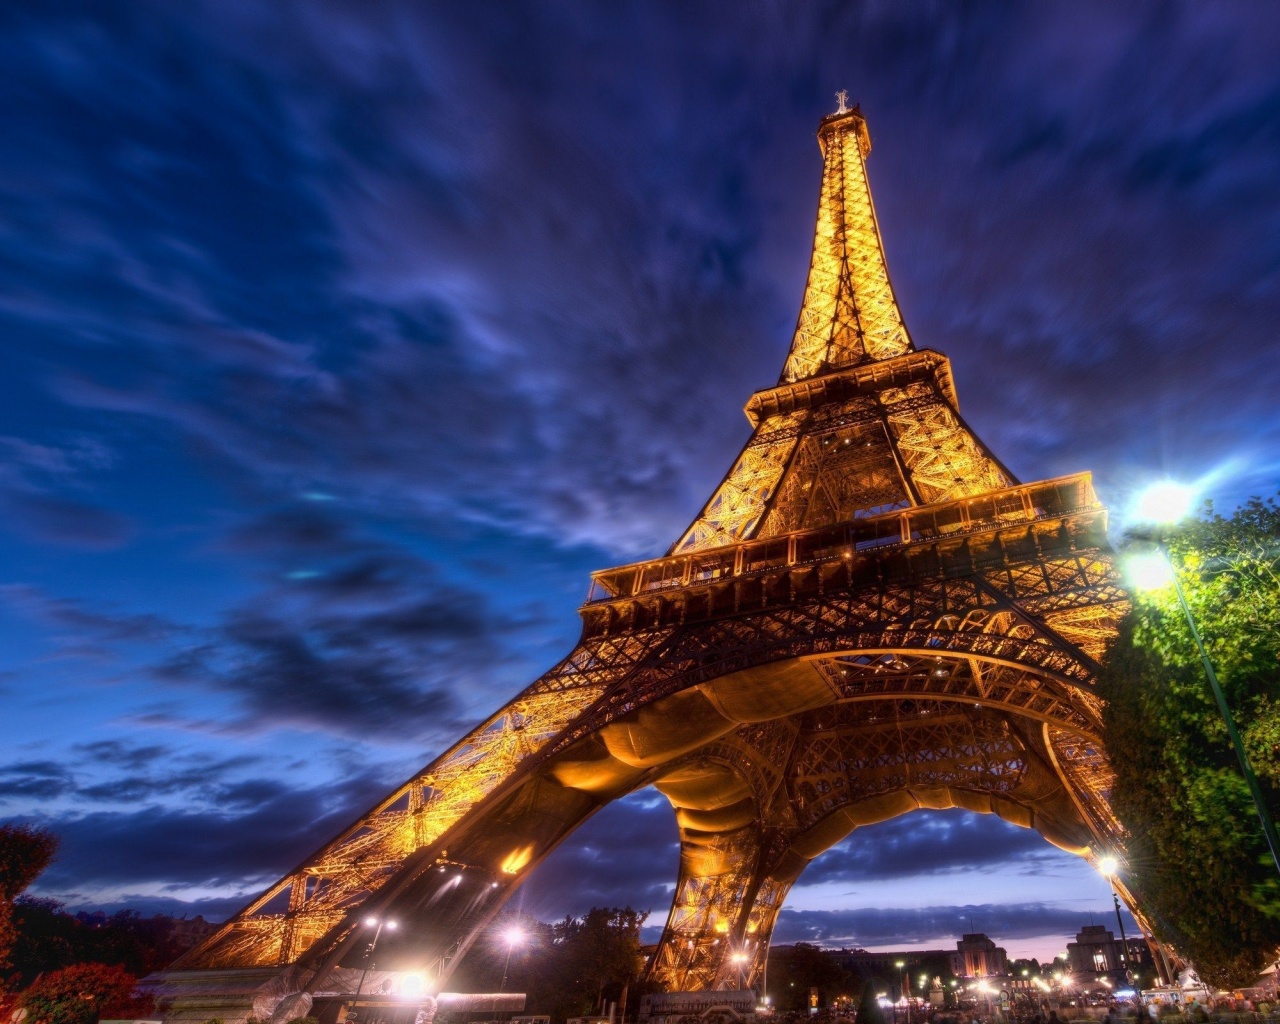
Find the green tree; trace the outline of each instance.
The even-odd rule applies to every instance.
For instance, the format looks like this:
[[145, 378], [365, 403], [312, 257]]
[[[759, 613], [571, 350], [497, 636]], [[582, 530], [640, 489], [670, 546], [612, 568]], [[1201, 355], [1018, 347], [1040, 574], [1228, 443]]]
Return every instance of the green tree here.
[[136, 977], [120, 967], [87, 962], [44, 974], [23, 994], [22, 1003], [29, 1013], [30, 1024], [95, 1024], [101, 1018], [135, 1018], [150, 1012], [151, 1002], [148, 998], [135, 996]]
[[23, 895], [13, 905], [13, 921], [17, 933], [11, 951], [12, 987], [16, 989], [30, 983], [39, 973], [85, 962], [117, 964], [139, 977], [166, 967], [190, 945], [190, 933], [178, 933], [174, 918], [159, 915], [145, 918], [132, 911], [120, 911], [110, 915], [101, 912], [69, 914], [58, 901]]
[[7, 823], [0, 825], [0, 980], [10, 965], [10, 953], [17, 935], [13, 919], [14, 900], [39, 876], [52, 860], [58, 845], [58, 840], [50, 831], [24, 824]]
[[[474, 991], [497, 992], [506, 976], [505, 991], [527, 993], [527, 1012], [548, 1014], [556, 1020], [595, 1013], [602, 1001], [620, 1001], [625, 987], [629, 1004], [633, 1009], [639, 998], [637, 984], [645, 962], [640, 950], [640, 931], [648, 914], [627, 908], [593, 908], [583, 917], [567, 917], [551, 926], [534, 920], [512, 918], [494, 925], [478, 943], [458, 980]], [[523, 941], [509, 945], [505, 936], [513, 926], [523, 932]]]
[[[1112, 804], [1130, 834], [1122, 875], [1138, 895], [1159, 936], [1193, 961], [1206, 981], [1226, 988], [1250, 983], [1280, 945], [1280, 883], [1245, 783], [1184, 618], [1171, 589], [1135, 597], [1099, 681], [1110, 756], [1116, 773]], [[1164, 536], [1192, 612], [1218, 674], [1274, 819], [1280, 804], [1280, 505], [1254, 498], [1228, 518], [1207, 511]]]
[[874, 982], [865, 983], [865, 979], [843, 967], [837, 956], [813, 944], [798, 942], [791, 946], [774, 948], [770, 953], [769, 988], [775, 997], [778, 1010], [803, 1010], [807, 1008], [810, 988], [818, 988], [820, 1005], [828, 1005], [843, 994], [855, 999], [864, 987], [874, 988]]

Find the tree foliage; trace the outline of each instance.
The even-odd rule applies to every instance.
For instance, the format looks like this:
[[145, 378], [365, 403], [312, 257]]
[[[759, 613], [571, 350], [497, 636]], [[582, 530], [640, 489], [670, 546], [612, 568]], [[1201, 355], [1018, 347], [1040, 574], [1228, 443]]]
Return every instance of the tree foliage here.
[[178, 930], [183, 923], [166, 916], [143, 917], [134, 911], [119, 911], [113, 914], [81, 912], [71, 915], [58, 901], [22, 896], [14, 903], [13, 916], [16, 934], [10, 957], [14, 988], [27, 984], [42, 972], [90, 961], [119, 965], [140, 977], [169, 965], [200, 936], [200, 931]]
[[774, 994], [776, 1008], [781, 1011], [802, 1010], [807, 1008], [810, 987], [819, 990], [820, 1005], [826, 1005], [841, 994], [856, 995], [861, 985], [861, 980], [852, 973], [844, 970], [838, 962], [821, 948], [809, 943], [798, 942], [791, 946], [774, 949], [770, 952], [769, 971], [770, 989]]
[[0, 979], [3, 979], [10, 965], [10, 953], [18, 935], [13, 918], [14, 901], [44, 870], [52, 860], [58, 845], [58, 840], [51, 832], [25, 824], [6, 823], [0, 825]]
[[[1130, 834], [1122, 873], [1153, 922], [1157, 936], [1191, 959], [1207, 981], [1227, 988], [1251, 983], [1280, 945], [1280, 882], [1224, 724], [1210, 690], [1189, 628], [1172, 589], [1136, 596], [1099, 681], [1111, 760], [1116, 772], [1112, 804]], [[1229, 518], [1207, 512], [1169, 532], [1164, 538], [1274, 820], [1280, 804], [1280, 505], [1254, 498]]]
[[[464, 964], [459, 982], [471, 991], [496, 992], [505, 985], [504, 991], [527, 993], [526, 1012], [549, 1015], [555, 1020], [594, 1014], [603, 1001], [620, 1001], [625, 987], [629, 1005], [634, 1006], [639, 998], [637, 984], [645, 962], [640, 947], [640, 931], [648, 914], [627, 908], [592, 908], [584, 917], [568, 917], [552, 925], [530, 919], [510, 919], [491, 928]], [[523, 941], [509, 945], [504, 936], [514, 926], [524, 933]]]
[[136, 1018], [151, 1011], [150, 999], [133, 995], [137, 979], [123, 968], [96, 963], [86, 963], [71, 966], [43, 975], [23, 995], [23, 1006], [29, 1011], [29, 1024], [95, 1024], [101, 1018]]

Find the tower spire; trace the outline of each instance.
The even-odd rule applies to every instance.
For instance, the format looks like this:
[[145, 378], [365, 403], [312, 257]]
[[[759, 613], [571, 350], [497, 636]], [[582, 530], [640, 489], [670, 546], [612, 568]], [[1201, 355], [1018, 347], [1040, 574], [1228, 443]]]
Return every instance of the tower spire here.
[[949, 502], [1008, 487], [1017, 481], [961, 418], [948, 360], [938, 352], [916, 349], [908, 333], [891, 286], [865, 171], [870, 142], [863, 113], [837, 94], [841, 109], [821, 120], [818, 135], [825, 162], [808, 280], [792, 345], [778, 386], [754, 394], [745, 409], [756, 431], [716, 492], [670, 553], [693, 551], [878, 515], [909, 506]]
[[865, 120], [859, 107], [847, 108], [847, 92], [838, 93], [839, 110], [821, 121], [818, 136], [825, 162], [808, 279], [793, 341], [782, 375], [782, 383], [793, 383], [833, 370], [901, 355], [914, 349], [891, 286], [865, 168], [865, 158], [872, 148]]

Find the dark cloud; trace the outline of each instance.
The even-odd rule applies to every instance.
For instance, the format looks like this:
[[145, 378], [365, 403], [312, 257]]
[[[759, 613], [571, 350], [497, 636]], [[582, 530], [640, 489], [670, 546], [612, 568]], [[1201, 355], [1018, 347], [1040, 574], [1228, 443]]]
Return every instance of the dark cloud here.
[[[151, 662], [145, 672], [163, 685], [191, 686], [232, 697], [240, 713], [219, 726], [224, 732], [255, 733], [288, 725], [387, 741], [433, 738], [437, 743], [449, 741], [477, 711], [460, 693], [475, 690], [474, 680], [501, 665], [504, 646], [540, 622], [527, 612], [498, 616], [478, 591], [442, 581], [433, 565], [386, 544], [354, 538], [322, 516], [272, 516], [233, 531], [232, 545], [274, 536], [265, 579], [271, 582], [260, 593], [228, 611], [220, 625], [198, 628], [154, 615], [130, 615], [98, 610], [81, 601], [52, 598], [31, 587], [16, 585], [0, 588], [11, 607], [54, 628], [63, 652], [103, 658], [143, 650]], [[126, 794], [129, 780], [115, 779], [101, 792], [84, 791], [91, 799]], [[169, 712], [140, 714], [139, 721], [173, 723]], [[109, 760], [112, 748], [103, 746], [99, 753]]]
[[[26, 117], [44, 116], [43, 144], [21, 155], [29, 171], [59, 160], [59, 187], [81, 198], [42, 240], [17, 231], [29, 268], [72, 263], [85, 284], [73, 314], [110, 341], [131, 372], [58, 374], [57, 394], [75, 405], [168, 423], [272, 492], [318, 486], [377, 509], [407, 503], [420, 514], [459, 516], [636, 551], [663, 547], [717, 479], [743, 429], [734, 407], [776, 373], [802, 279], [815, 176], [812, 125], [834, 83], [854, 78], [878, 143], [872, 167], [896, 274], [916, 337], [957, 355], [963, 395], [992, 439], [1027, 476], [1093, 463], [1118, 496], [1130, 466], [1173, 461], [1192, 474], [1269, 451], [1275, 430], [1259, 396], [1237, 401], [1206, 428], [1199, 393], [1264, 395], [1247, 383], [1273, 379], [1264, 330], [1275, 319], [1276, 211], [1266, 200], [1277, 170], [1270, 51], [1237, 17], [1174, 4], [1162, 13], [1094, 8], [1086, 44], [1064, 16], [985, 5], [948, 18], [820, 5], [794, 16], [762, 10], [726, 31], [714, 8], [617, 7], [601, 22], [546, 5], [511, 12], [516, 33], [455, 13], [209, 8], [198, 23], [158, 10], [167, 31], [138, 39], [142, 12], [107, 23], [68, 15], [15, 33], [11, 63], [21, 82], [59, 81]], [[176, 53], [237, 69], [173, 77], [168, 59]], [[37, 222], [67, 197], [48, 187], [22, 196]], [[73, 70], [40, 43], [55, 33], [81, 55]], [[114, 536], [86, 512], [69, 537]], [[32, 325], [48, 314], [17, 303], [11, 314]], [[90, 115], [113, 126], [110, 141], [85, 130]], [[1198, 392], [1178, 385], [1190, 367], [1198, 370]]]
[[80, 502], [49, 495], [10, 494], [3, 499], [0, 508], [8, 525], [30, 539], [69, 547], [93, 550], [106, 550], [123, 546], [133, 536], [133, 527], [128, 519], [110, 510]]
[[75, 792], [83, 799], [94, 802], [136, 804], [152, 801], [161, 796], [181, 794], [186, 801], [199, 800], [217, 806], [242, 807], [247, 803], [261, 803], [279, 796], [286, 788], [280, 782], [261, 779], [231, 782], [226, 781], [229, 774], [254, 764], [259, 758], [237, 757], [217, 762], [204, 758], [177, 759], [154, 765], [156, 771], [151, 774], [125, 774], [78, 787]]
[[121, 740], [105, 740], [79, 745], [75, 748], [76, 753], [91, 761], [135, 771], [149, 766], [164, 758], [171, 757], [175, 753], [169, 748], [159, 744], [138, 745]]
[[243, 779], [243, 772], [264, 760], [261, 756], [240, 754], [219, 758], [203, 752], [181, 753], [159, 746], [134, 746], [121, 741], [107, 741], [79, 746], [75, 752], [78, 756], [68, 764], [49, 760], [17, 762], [0, 766], [0, 800], [29, 796], [46, 800], [67, 795], [91, 804], [108, 803], [137, 804], [163, 796], [180, 795], [187, 805], [203, 803], [219, 807], [246, 807], [279, 797], [287, 789], [279, 780]]
[[459, 696], [474, 677], [493, 670], [510, 635], [530, 623], [510, 620], [500, 622], [477, 592], [441, 582], [430, 566], [401, 554], [391, 559], [385, 553], [323, 563], [290, 573], [296, 578], [233, 610], [222, 625], [193, 645], [177, 647], [154, 669], [159, 679], [233, 695], [243, 714], [228, 727], [254, 732], [287, 724], [385, 740], [412, 739], [430, 735], [444, 741], [451, 730], [459, 729], [469, 704]]
[[349, 536], [344, 524], [332, 514], [326, 513], [319, 508], [293, 506], [282, 508], [251, 520], [233, 529], [223, 543], [226, 549], [235, 553], [266, 555], [276, 562], [284, 553], [297, 555], [330, 553], [335, 547], [348, 541]]
[[81, 438], [62, 446], [37, 444], [19, 438], [0, 436], [0, 511], [2, 524], [27, 539], [85, 550], [107, 550], [123, 546], [134, 534], [134, 525], [129, 518], [109, 508], [87, 502], [80, 496], [93, 472], [111, 467], [113, 459], [105, 445], [93, 438]]
[[0, 598], [26, 617], [40, 621], [56, 630], [62, 636], [96, 644], [166, 643], [182, 631], [180, 626], [156, 614], [123, 614], [116, 611], [88, 607], [84, 602], [50, 596], [31, 586], [13, 584], [0, 586]]
[[651, 913], [646, 928], [659, 930], [666, 921], [679, 864], [679, 842], [674, 813], [667, 799], [649, 788], [607, 806], [584, 824], [533, 872], [515, 899], [521, 908], [550, 920], [566, 913], [581, 914], [596, 906], [628, 906]]
[[25, 798], [37, 800], [48, 800], [62, 795], [74, 787], [70, 774], [62, 765], [49, 761], [15, 762], [0, 768], [0, 802], [14, 798]]
[[287, 787], [262, 779], [225, 788], [234, 797], [227, 805], [188, 810], [152, 805], [128, 811], [103, 811], [46, 820], [62, 839], [58, 859], [39, 881], [38, 891], [63, 897], [75, 893], [83, 901], [87, 893], [104, 887], [117, 892], [144, 885], [177, 891], [207, 888], [241, 888], [242, 901], [308, 854], [373, 803], [386, 787], [386, 780], [355, 772], [340, 784], [315, 788]]
[[73, 910], [103, 911], [109, 915], [121, 910], [135, 911], [143, 916], [162, 915], [188, 919], [200, 916], [211, 922], [221, 922], [229, 918], [244, 906], [250, 893], [222, 898], [194, 899], [189, 900], [143, 892], [124, 892], [104, 900], [99, 893], [69, 892], [61, 893], [58, 898]]
[[832, 881], [864, 881], [902, 879], [911, 876], [962, 871], [977, 867], [1003, 871], [1025, 869], [1043, 861], [1061, 860], [1063, 854], [1034, 831], [1010, 824], [994, 816], [961, 811], [943, 812], [918, 811], [857, 831], [817, 859], [802, 876], [803, 885]]

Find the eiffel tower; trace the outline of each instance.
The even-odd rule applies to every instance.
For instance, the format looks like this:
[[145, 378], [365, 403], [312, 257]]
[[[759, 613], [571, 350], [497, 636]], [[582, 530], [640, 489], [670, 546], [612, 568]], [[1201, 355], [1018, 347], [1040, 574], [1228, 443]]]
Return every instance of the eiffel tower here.
[[567, 657], [256, 899], [174, 966], [169, 978], [235, 978], [260, 1015], [295, 1016], [311, 994], [354, 991], [369, 915], [399, 917], [403, 940], [386, 955], [430, 968], [434, 985], [445, 985], [470, 946], [528, 874], [594, 811], [643, 787], [654, 786], [671, 802], [680, 831], [680, 865], [673, 903], [648, 975], [670, 990], [728, 988], [758, 983], [777, 914], [806, 865], [855, 829], [921, 808], [982, 811], [1035, 830], [1060, 848], [1093, 860], [1123, 843], [1107, 797], [1110, 781], [1094, 674], [1127, 603], [1089, 473], [1022, 484], [972, 430], [960, 413], [948, 358], [912, 342], [892, 289], [866, 175], [870, 141], [865, 118], [841, 98], [840, 109], [819, 123], [823, 170], [810, 268], [794, 337], [778, 384], [752, 394], [745, 407], [754, 432], [709, 501], [664, 557], [594, 573], [579, 641]]

